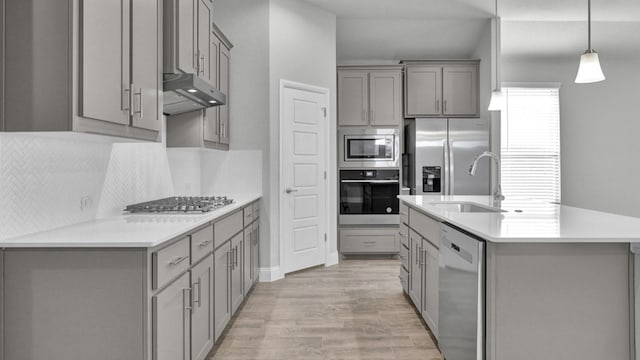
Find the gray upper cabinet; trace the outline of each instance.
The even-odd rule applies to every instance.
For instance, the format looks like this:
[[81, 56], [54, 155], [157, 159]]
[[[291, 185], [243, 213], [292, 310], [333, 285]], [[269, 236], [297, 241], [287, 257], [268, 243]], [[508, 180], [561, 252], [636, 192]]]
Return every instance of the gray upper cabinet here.
[[370, 120], [370, 124], [374, 126], [399, 126], [402, 122], [402, 76], [400, 71], [374, 71], [369, 74], [370, 107], [371, 111]]
[[219, 90], [227, 95], [227, 104], [217, 107], [219, 111], [220, 135], [220, 143], [228, 146], [230, 142], [230, 128], [229, 113], [230, 95], [229, 97], [230, 89], [230, 49], [226, 44], [221, 44], [219, 55]]
[[149, 16], [149, 14], [159, 14], [160, 12], [158, 0], [134, 0], [132, 6], [131, 37], [132, 41], [131, 54], [131, 83], [130, 92], [134, 98], [131, 103], [132, 111], [131, 125], [136, 127], [160, 131], [161, 127], [161, 92], [162, 84], [158, 75], [161, 69], [159, 51], [158, 35], [162, 30], [158, 16]]
[[[2, 18], [4, 45], [4, 74], [0, 88], [13, 90], [2, 94], [0, 113], [0, 131], [74, 131], [155, 141], [159, 141], [161, 85], [159, 32], [162, 28], [160, 5], [159, 0], [113, 0], [107, 1], [89, 0], [65, 2], [66, 5], [46, 0], [5, 0]], [[46, 14], [47, 21], [37, 20], [36, 14]]]
[[[232, 45], [223, 33], [209, 20], [206, 35], [202, 35], [204, 28], [204, 22], [211, 18], [210, 2], [206, 0], [197, 0], [200, 8], [197, 22], [202, 27], [197, 31], [198, 35], [197, 40], [199, 48], [194, 56], [197, 60], [195, 68], [198, 75], [213, 85], [227, 95], [227, 104], [223, 105], [167, 117], [167, 147], [205, 148], [227, 150], [229, 146], [229, 108], [230, 98], [229, 94], [231, 51]], [[165, 64], [165, 71], [177, 71], [172, 66]], [[174, 57], [165, 51], [165, 59]], [[165, 43], [167, 43], [167, 35], [165, 31]]]
[[476, 116], [479, 114], [478, 103], [478, 65], [452, 65], [443, 67], [443, 93], [444, 97], [443, 112], [444, 116]]
[[[175, 32], [170, 34], [171, 36], [167, 38], [167, 30], [165, 30], [164, 59], [165, 72], [171, 73], [175, 72], [174, 68], [186, 73], [195, 73], [197, 64], [197, 46], [194, 34], [196, 30], [197, 23], [194, 17], [196, 6], [195, 0], [176, 1], [174, 0], [164, 0], [165, 21], [167, 26], [172, 24]], [[173, 20], [172, 22], [165, 20]]]
[[340, 70], [338, 73], [338, 117], [339, 125], [344, 126], [367, 126], [369, 123], [368, 86], [368, 73], [363, 71], [345, 70]]
[[408, 62], [405, 72], [405, 92], [404, 113], [406, 118], [429, 117], [479, 117], [479, 88], [479, 60], [469, 60], [468, 61], [432, 62]]
[[408, 67], [406, 70], [406, 82], [405, 105], [407, 117], [414, 116], [440, 116], [442, 105], [442, 68], [438, 66], [425, 66], [423, 67]]
[[338, 125], [343, 126], [399, 126], [402, 122], [402, 66], [394, 66], [360, 67], [349, 66], [339, 67], [338, 76]]
[[153, 360], [190, 360], [190, 338], [191, 318], [189, 310], [191, 306], [189, 277], [189, 273], [184, 273], [181, 277], [159, 293], [153, 296], [154, 341], [153, 356]]

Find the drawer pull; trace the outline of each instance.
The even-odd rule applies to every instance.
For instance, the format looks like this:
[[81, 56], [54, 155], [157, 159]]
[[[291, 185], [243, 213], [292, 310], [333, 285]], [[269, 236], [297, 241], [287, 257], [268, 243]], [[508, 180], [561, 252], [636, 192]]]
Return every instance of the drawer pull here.
[[376, 241], [364, 241], [363, 244], [368, 245], [375, 245], [376, 243]]
[[200, 248], [207, 246], [211, 241], [212, 240], [207, 240], [202, 242], [197, 246]]
[[188, 255], [186, 256], [179, 257], [169, 263], [169, 266], [173, 267], [179, 264], [185, 260], [186, 260], [190, 257]]
[[191, 294], [192, 296], [192, 288], [183, 288], [183, 298], [184, 300], [184, 296], [188, 293], [188, 298], [187, 296], [188, 301], [186, 301], [185, 310], [189, 310], [189, 311], [193, 309], [193, 300]]

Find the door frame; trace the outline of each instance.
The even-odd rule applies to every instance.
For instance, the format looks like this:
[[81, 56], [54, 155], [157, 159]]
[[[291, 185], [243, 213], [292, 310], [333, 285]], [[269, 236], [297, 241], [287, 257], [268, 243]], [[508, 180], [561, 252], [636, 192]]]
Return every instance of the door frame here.
[[330, 150], [331, 139], [330, 132], [331, 106], [330, 108], [330, 89], [282, 79], [280, 80], [279, 103], [279, 176], [278, 187], [279, 229], [278, 233], [279, 237], [279, 264], [281, 277], [285, 276], [285, 265], [286, 261], [284, 247], [284, 208], [283, 203], [286, 184], [284, 184], [284, 168], [283, 163], [284, 153], [283, 144], [285, 124], [284, 99], [284, 93], [286, 89], [299, 90], [319, 94], [324, 97], [327, 116], [325, 118], [325, 122], [324, 126], [325, 136], [324, 143], [320, 145], [324, 146], [324, 170], [327, 174], [324, 183], [325, 196], [324, 203], [325, 208], [324, 219], [324, 230], [327, 237], [325, 244], [324, 265], [328, 267], [330, 260], [330, 233], [330, 225], [331, 213], [330, 204], [329, 167], [333, 165], [331, 161]]

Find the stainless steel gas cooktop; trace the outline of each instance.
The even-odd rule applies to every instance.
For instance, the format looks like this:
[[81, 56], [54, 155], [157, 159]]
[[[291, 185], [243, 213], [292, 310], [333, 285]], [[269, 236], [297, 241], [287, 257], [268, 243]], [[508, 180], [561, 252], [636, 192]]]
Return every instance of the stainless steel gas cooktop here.
[[206, 197], [171, 197], [127, 206], [125, 210], [131, 213], [203, 213], [215, 210], [233, 203], [233, 199], [229, 199], [225, 196], [208, 196]]

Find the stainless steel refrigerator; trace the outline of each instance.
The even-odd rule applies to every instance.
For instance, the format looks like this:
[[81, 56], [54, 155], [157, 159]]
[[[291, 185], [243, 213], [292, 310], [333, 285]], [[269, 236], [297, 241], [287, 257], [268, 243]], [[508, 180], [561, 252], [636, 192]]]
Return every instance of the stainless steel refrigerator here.
[[477, 118], [469, 119], [433, 119], [426, 118], [413, 120], [405, 126], [405, 153], [403, 157], [405, 177], [403, 185], [411, 188], [411, 194], [420, 195], [490, 195], [490, 165], [488, 159], [482, 159], [475, 176], [468, 175], [469, 166], [477, 155], [489, 150], [490, 125], [488, 119]]

